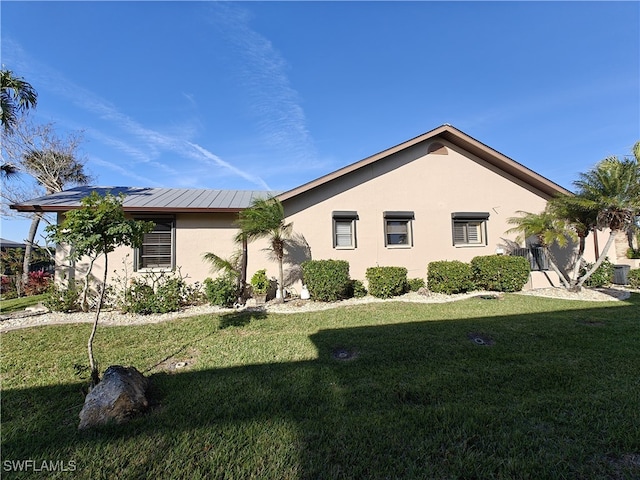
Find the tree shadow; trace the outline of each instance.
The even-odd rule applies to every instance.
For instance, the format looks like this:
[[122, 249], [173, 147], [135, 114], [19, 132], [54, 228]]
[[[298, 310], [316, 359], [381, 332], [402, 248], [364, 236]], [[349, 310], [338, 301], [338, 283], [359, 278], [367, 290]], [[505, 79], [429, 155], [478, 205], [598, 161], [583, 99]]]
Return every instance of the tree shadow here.
[[227, 313], [220, 315], [220, 329], [224, 329], [232, 327], [242, 327], [247, 325], [254, 320], [263, 320], [267, 318], [267, 313], [264, 307], [250, 307], [237, 312]]

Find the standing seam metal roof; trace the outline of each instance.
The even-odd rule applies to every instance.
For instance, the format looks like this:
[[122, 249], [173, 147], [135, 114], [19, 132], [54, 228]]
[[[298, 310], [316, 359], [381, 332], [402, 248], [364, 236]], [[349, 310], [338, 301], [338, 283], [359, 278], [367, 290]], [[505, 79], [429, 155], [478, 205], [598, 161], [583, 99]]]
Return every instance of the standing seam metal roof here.
[[20, 211], [64, 211], [77, 208], [81, 205], [81, 200], [93, 191], [103, 195], [109, 192], [114, 195], [124, 194], [123, 210], [128, 211], [186, 212], [193, 211], [203, 212], [210, 211], [239, 211], [248, 207], [255, 198], [264, 198], [277, 195], [281, 192], [269, 191], [238, 190], [184, 189], [168, 188], [80, 186], [61, 192], [30, 200], [10, 207]]

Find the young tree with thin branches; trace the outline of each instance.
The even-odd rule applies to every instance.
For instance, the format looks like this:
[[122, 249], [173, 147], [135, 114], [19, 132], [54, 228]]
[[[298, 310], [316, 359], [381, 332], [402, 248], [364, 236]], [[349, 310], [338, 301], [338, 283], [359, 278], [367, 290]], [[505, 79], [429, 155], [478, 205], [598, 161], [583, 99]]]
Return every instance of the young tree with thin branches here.
[[138, 247], [143, 243], [144, 234], [152, 231], [154, 227], [153, 222], [139, 221], [126, 218], [122, 206], [124, 196], [113, 196], [108, 192], [104, 197], [93, 191], [89, 196], [82, 199], [80, 208], [67, 212], [63, 221], [56, 225], [51, 225], [45, 228], [50, 239], [57, 244], [67, 244], [70, 248], [69, 258], [75, 260], [88, 256], [90, 262], [85, 280], [88, 284], [92, 269], [97, 258], [104, 255], [104, 271], [92, 330], [87, 345], [91, 374], [92, 386], [98, 385], [100, 379], [93, 352], [93, 344], [107, 284], [108, 264], [108, 254], [114, 251], [118, 246], [127, 246]]

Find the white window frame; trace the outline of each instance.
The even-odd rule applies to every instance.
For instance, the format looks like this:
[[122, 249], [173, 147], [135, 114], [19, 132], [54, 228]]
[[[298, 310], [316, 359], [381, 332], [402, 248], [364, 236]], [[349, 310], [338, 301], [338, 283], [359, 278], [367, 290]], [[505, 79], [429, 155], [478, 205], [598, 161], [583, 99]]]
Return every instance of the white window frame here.
[[[357, 247], [356, 234], [356, 221], [358, 218], [357, 212], [353, 211], [334, 211], [332, 214], [332, 227], [333, 247], [334, 249], [345, 250], [354, 249]], [[348, 234], [344, 233], [338, 231], [340, 226], [344, 227], [348, 225], [349, 229]], [[344, 239], [346, 235], [349, 235], [349, 244], [341, 244], [340, 238]]]
[[483, 247], [488, 245], [487, 225], [490, 214], [487, 212], [456, 212], [452, 214], [452, 242], [454, 247]]
[[[170, 254], [148, 255], [151, 257], [163, 257], [169, 260], [165, 263], [149, 266], [145, 265], [145, 261], [143, 259], [143, 255], [146, 243], [153, 244], [149, 240], [153, 239], [154, 235], [166, 234], [167, 230], [156, 230], [144, 235], [143, 245], [139, 248], [135, 248], [134, 261], [134, 271], [171, 271], [175, 269], [176, 236], [175, 233], [175, 218], [172, 216], [136, 216], [135, 220], [150, 221], [156, 223], [156, 229], [158, 225], [169, 226], [170, 250]], [[161, 242], [154, 245], [163, 245]]]
[[[413, 211], [386, 211], [383, 213], [384, 227], [384, 242], [386, 248], [413, 248], [413, 222], [415, 216]], [[390, 235], [396, 235], [397, 233], [391, 231], [390, 227], [392, 223], [406, 224], [406, 242], [400, 243], [390, 242]]]

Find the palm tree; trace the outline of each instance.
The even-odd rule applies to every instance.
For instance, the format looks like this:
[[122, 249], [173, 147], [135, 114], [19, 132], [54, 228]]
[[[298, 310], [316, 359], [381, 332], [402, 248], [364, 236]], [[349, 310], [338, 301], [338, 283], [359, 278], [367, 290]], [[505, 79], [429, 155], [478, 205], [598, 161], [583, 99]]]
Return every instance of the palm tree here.
[[241, 243], [245, 240], [249, 242], [257, 239], [266, 238], [269, 243], [268, 249], [279, 263], [279, 278], [278, 289], [280, 301], [284, 300], [283, 284], [284, 280], [283, 267], [284, 252], [287, 239], [291, 237], [293, 225], [292, 223], [285, 223], [284, 207], [280, 201], [272, 196], [265, 199], [257, 198], [251, 203], [250, 207], [240, 212], [238, 220], [240, 231], [236, 237], [236, 242]]
[[31, 108], [35, 108], [37, 104], [37, 93], [33, 87], [22, 78], [15, 77], [11, 70], [2, 69], [0, 72], [0, 82], [1, 86], [0, 101], [1, 110], [0, 115], [1, 123], [6, 132], [10, 132], [15, 125], [18, 119], [18, 114], [26, 111]]
[[[37, 183], [43, 187], [47, 195], [63, 191], [67, 186], [88, 184], [92, 178], [84, 172], [84, 164], [71, 153], [51, 149], [43, 150], [32, 150], [25, 154], [22, 161], [22, 165], [25, 171], [35, 179]], [[29, 231], [29, 236], [26, 242], [25, 254], [23, 264], [23, 281], [27, 282], [32, 249], [39, 224], [43, 214], [35, 211]]]
[[[589, 172], [580, 174], [580, 178], [573, 184], [579, 189], [573, 202], [585, 210], [598, 212], [596, 219], [596, 227], [600, 229], [609, 228], [610, 234], [602, 252], [593, 266], [578, 282], [578, 288], [582, 285], [603, 261], [618, 232], [626, 232], [634, 226], [637, 217], [640, 213], [640, 163], [637, 158], [630, 158], [620, 159], [616, 157], [609, 157], [601, 161]], [[635, 149], [634, 154], [639, 150]]]
[[575, 260], [573, 272], [570, 280], [573, 286], [575, 284], [581, 267], [585, 261], [584, 256], [586, 243], [586, 239], [591, 231], [595, 230], [597, 223], [597, 218], [598, 212], [594, 210], [585, 209], [576, 201], [574, 196], [566, 195], [562, 195], [549, 201], [548, 206], [548, 211], [554, 216], [558, 218], [563, 219], [567, 222], [567, 226], [572, 229], [578, 239], [578, 249]]
[[[561, 247], [566, 246], [576, 233], [567, 229], [566, 222], [555, 215], [548, 209], [539, 214], [536, 214], [522, 211], [518, 211], [519, 217], [511, 217], [507, 219], [508, 223], [517, 225], [505, 233], [518, 233], [526, 239], [532, 236], [536, 237], [538, 243], [544, 250], [549, 260], [549, 264], [553, 271], [557, 274], [565, 288], [570, 289], [570, 281], [566, 276], [558, 267], [554, 256], [550, 249], [553, 244], [557, 244]], [[524, 239], [519, 237], [518, 242]]]

